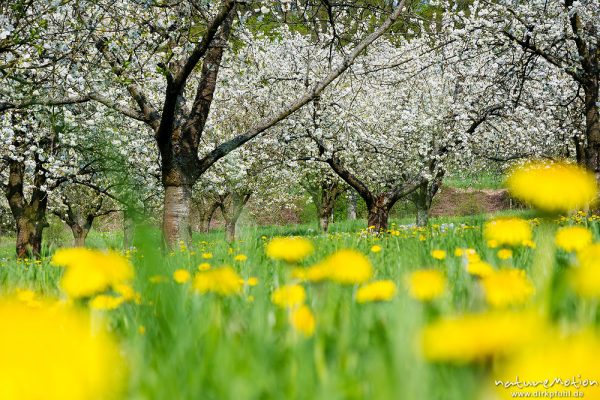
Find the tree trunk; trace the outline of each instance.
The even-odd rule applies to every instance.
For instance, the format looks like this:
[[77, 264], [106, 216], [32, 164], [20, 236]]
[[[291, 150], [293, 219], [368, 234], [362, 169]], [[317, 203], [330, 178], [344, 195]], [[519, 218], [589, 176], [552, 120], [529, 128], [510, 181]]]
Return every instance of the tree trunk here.
[[214, 201], [216, 202], [213, 202], [210, 208], [206, 218], [205, 225], [203, 228], [203, 232], [206, 233], [210, 232], [212, 222], [214, 215], [214, 214], [219, 207], [220, 203], [218, 201]]
[[[9, 161], [9, 172], [7, 185], [5, 194], [14, 219], [16, 224], [17, 239], [16, 240], [16, 252], [18, 258], [30, 257], [39, 258], [41, 251], [42, 237], [43, 229], [48, 226], [46, 215], [48, 197], [46, 192], [40, 189], [46, 184], [46, 178], [42, 171], [42, 163], [36, 155], [36, 166], [33, 177], [33, 190], [31, 191], [30, 200], [27, 201], [24, 194], [24, 185], [26, 168], [24, 162], [13, 160]], [[21, 145], [16, 136], [14, 142], [15, 146]], [[48, 143], [44, 142], [44, 148]], [[18, 133], [23, 133], [17, 130]]]
[[356, 192], [352, 189], [351, 188], [348, 192], [348, 212], [347, 216], [348, 220], [356, 220], [357, 216], [357, 197]]
[[225, 227], [226, 229], [226, 238], [229, 243], [233, 243], [236, 239], [236, 229], [237, 219], [233, 220], [228, 220]]
[[188, 243], [191, 235], [190, 220], [191, 192], [191, 187], [187, 186], [165, 186], [164, 202], [163, 223], [162, 227], [165, 243], [169, 248], [173, 247], [181, 241]]
[[227, 211], [224, 199], [219, 205], [221, 209], [225, 222], [226, 237], [227, 241], [231, 243], [236, 240], [236, 232], [237, 222], [243, 210], [251, 195], [251, 192], [247, 192], [243, 193], [233, 193], [231, 196], [231, 209]]
[[596, 180], [600, 181], [600, 113], [598, 104], [599, 100], [599, 85], [598, 78], [594, 78], [585, 88], [585, 104], [586, 136], [587, 141], [585, 151], [585, 166], [596, 174]]
[[36, 221], [23, 216], [18, 218], [16, 222], [17, 229], [16, 252], [19, 259], [31, 257], [32, 258], [39, 258], [41, 253], [42, 237], [42, 231], [47, 224], [44, 222]]
[[135, 233], [135, 225], [134, 212], [131, 210], [125, 209], [123, 213], [123, 245], [124, 249], [129, 249], [133, 246]]
[[319, 219], [319, 226], [322, 232], [327, 233], [328, 231], [329, 224], [330, 220], [330, 216], [325, 216], [321, 215]]
[[429, 194], [429, 182], [425, 181], [415, 192], [413, 197], [416, 208], [416, 226], [423, 227], [427, 226], [429, 219], [429, 210], [430, 212], [432, 198]]
[[338, 197], [340, 193], [340, 185], [336, 182], [331, 183], [323, 182], [320, 189], [320, 200], [318, 206], [319, 225], [321, 230], [325, 233], [328, 231], [329, 224], [332, 219], [335, 202]]
[[368, 227], [376, 232], [383, 232], [387, 231], [389, 215], [389, 208], [386, 206], [382, 206], [374, 205], [368, 208]]
[[89, 229], [79, 224], [74, 224], [70, 226], [70, 227], [72, 231], [74, 239], [73, 246], [76, 247], [85, 247], [85, 241], [87, 236], [89, 232]]

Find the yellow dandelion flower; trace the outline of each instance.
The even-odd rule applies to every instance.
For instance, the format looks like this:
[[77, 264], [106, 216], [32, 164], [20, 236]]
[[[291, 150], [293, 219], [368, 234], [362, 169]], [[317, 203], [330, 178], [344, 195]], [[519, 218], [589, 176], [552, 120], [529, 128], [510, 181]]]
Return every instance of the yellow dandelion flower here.
[[463, 257], [461, 256], [465, 255], [465, 249], [461, 248], [456, 248], [454, 251], [454, 256], [457, 257]]
[[301, 261], [314, 252], [314, 246], [310, 240], [300, 237], [279, 237], [271, 240], [266, 247], [266, 253], [268, 257], [277, 260], [281, 260], [290, 263], [295, 263]]
[[378, 253], [382, 251], [382, 247], [379, 245], [373, 245], [370, 249], [370, 251], [374, 253]]
[[469, 274], [482, 278], [488, 276], [494, 272], [494, 268], [489, 263], [482, 261], [476, 261], [472, 262], [467, 262], [466, 269]]
[[576, 293], [583, 297], [590, 298], [600, 298], [600, 244], [593, 244], [584, 248], [577, 253], [577, 265], [572, 268], [569, 272], [570, 283]]
[[89, 302], [89, 306], [93, 309], [100, 310], [112, 310], [116, 309], [126, 301], [123, 297], [117, 297], [110, 295], [106, 295], [102, 294], [96, 296]]
[[101, 325], [92, 326], [90, 316], [63, 304], [49, 303], [39, 307], [30, 307], [21, 302], [6, 299], [0, 301], [0, 320], [10, 322], [3, 325], [0, 333], [0, 398], [10, 400], [65, 400], [96, 400], [121, 397], [126, 381], [127, 369], [116, 342]]
[[368, 258], [358, 251], [350, 249], [342, 249], [329, 256], [325, 261], [328, 278], [335, 282], [342, 284], [358, 284], [366, 282], [371, 279], [373, 272], [372, 266]]
[[293, 308], [303, 304], [306, 298], [306, 293], [305, 289], [301, 285], [295, 284], [289, 284], [276, 289], [272, 294], [271, 299], [274, 304], [282, 308]]
[[211, 259], [213, 258], [213, 254], [209, 252], [204, 252], [206, 253], [202, 253], [201, 257], [204, 259]]
[[122, 283], [114, 285], [114, 291], [122, 297], [124, 301], [133, 301], [137, 304], [141, 304], [141, 297], [140, 293], [136, 292], [132, 286], [125, 283]]
[[307, 268], [294, 268], [292, 271], [292, 277], [299, 280], [316, 283], [328, 279], [330, 275], [330, 269], [327, 263], [323, 262], [311, 266]]
[[201, 294], [210, 293], [215, 293], [223, 296], [227, 296], [240, 293], [243, 285], [240, 282], [240, 276], [236, 273], [234, 269], [228, 266], [224, 266], [206, 271], [196, 273], [194, 277], [193, 286], [194, 290]]
[[305, 305], [301, 305], [301, 306], [293, 310], [290, 315], [290, 321], [292, 326], [296, 331], [302, 333], [305, 337], [309, 337], [314, 334], [316, 322], [313, 314], [309, 307]]
[[259, 281], [260, 280], [256, 277], [250, 277], [246, 280], [246, 284], [249, 286], [253, 286], [251, 287], [258, 285]]
[[460, 363], [465, 363], [513, 353], [532, 341], [541, 325], [538, 319], [529, 314], [503, 313], [469, 314], [442, 318], [426, 327], [421, 334], [421, 346], [423, 355], [427, 360]]
[[307, 273], [306, 275], [307, 268], [293, 268], [291, 272], [291, 277], [298, 280], [305, 281], [306, 279]]
[[445, 259], [447, 254], [445, 250], [435, 249], [431, 251], [431, 255], [434, 259], [439, 260], [443, 260]]
[[[595, 399], [600, 398], [600, 387], [598, 383], [598, 354], [600, 354], [600, 337], [590, 332], [580, 332], [564, 337], [554, 334], [547, 335], [531, 344], [498, 368], [493, 381], [498, 394], [505, 399], [520, 397], [553, 397], [557, 392], [575, 391], [582, 392], [581, 397]], [[543, 382], [549, 380], [550, 387], [545, 388]], [[517, 379], [521, 384], [521, 388], [514, 383]], [[560, 379], [562, 383], [558, 383], [555, 379]], [[596, 384], [588, 383], [596, 380]], [[547, 392], [549, 396], [545, 396], [543, 392]], [[526, 386], [525, 382], [533, 383]]]
[[534, 287], [523, 270], [517, 269], [503, 269], [494, 272], [484, 277], [481, 282], [485, 292], [485, 296], [487, 303], [494, 307], [505, 307], [515, 305], [521, 305], [525, 303], [530, 299], [534, 292]]
[[198, 270], [201, 271], [206, 271], [210, 269], [211, 267], [210, 263], [205, 262], [198, 265]]
[[247, 260], [247, 256], [243, 254], [238, 254], [234, 257], [234, 261], [243, 262], [245, 262]]
[[495, 245], [489, 247], [495, 247], [503, 245], [510, 246], [520, 246], [525, 241], [531, 240], [532, 236], [532, 231], [529, 223], [525, 220], [518, 218], [499, 218], [486, 223], [484, 226], [484, 237], [488, 242], [493, 241]]
[[497, 253], [497, 257], [502, 260], [507, 260], [513, 257], [513, 251], [509, 249], [499, 249]]
[[418, 270], [411, 273], [407, 276], [407, 283], [410, 296], [416, 300], [425, 301], [430, 301], [439, 297], [444, 293], [447, 283], [445, 275], [440, 271], [432, 269], [424, 269], [422, 270]]
[[362, 303], [380, 301], [390, 301], [395, 295], [397, 291], [396, 285], [393, 281], [389, 280], [382, 280], [380, 281], [376, 281], [365, 285], [359, 288], [356, 295], [356, 300], [358, 303]]
[[134, 275], [133, 268], [126, 257], [112, 251], [104, 252], [83, 248], [58, 249], [52, 258], [52, 264], [65, 267], [65, 272], [60, 282], [61, 289], [72, 298], [88, 297], [101, 292], [105, 291], [116, 284], [124, 282], [132, 279]]
[[173, 272], [173, 279], [176, 283], [181, 284], [183, 284], [187, 282], [191, 279], [191, 274], [188, 270], [184, 269], [177, 269], [177, 270]]
[[508, 189], [513, 196], [543, 211], [556, 213], [573, 211], [585, 208], [596, 200], [598, 193], [595, 176], [590, 172], [577, 165], [565, 162], [532, 161], [511, 171], [506, 182]]
[[574, 226], [560, 228], [557, 232], [555, 238], [555, 244], [560, 248], [567, 252], [572, 252], [580, 250], [592, 243], [592, 232], [584, 227]]

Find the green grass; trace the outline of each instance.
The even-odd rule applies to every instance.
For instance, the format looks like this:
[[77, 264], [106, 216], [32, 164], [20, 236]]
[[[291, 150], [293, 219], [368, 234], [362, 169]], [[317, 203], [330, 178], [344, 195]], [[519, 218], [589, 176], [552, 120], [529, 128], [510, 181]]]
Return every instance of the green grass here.
[[[473, 247], [486, 259], [497, 266], [503, 264], [482, 241], [481, 228], [488, 216], [436, 219], [426, 232], [408, 230], [407, 237], [374, 237], [360, 234], [364, 221], [349, 221], [333, 224], [329, 235], [317, 234], [314, 224], [278, 227], [242, 227], [240, 240], [231, 247], [222, 240], [223, 231], [194, 236], [194, 243], [185, 250], [163, 255], [156, 230], [141, 230], [136, 237], [137, 250], [132, 258], [136, 271], [135, 289], [142, 294], [142, 305], [128, 304], [107, 313], [111, 329], [120, 340], [130, 362], [130, 378], [127, 399], [478, 399], [482, 385], [489, 384], [489, 366], [485, 363], [467, 366], [427, 364], [420, 356], [416, 339], [422, 326], [438, 314], [450, 314], [484, 308], [475, 279], [466, 274], [460, 259], [452, 256], [456, 247]], [[304, 339], [290, 328], [286, 313], [270, 303], [270, 294], [274, 288], [290, 280], [290, 267], [267, 258], [264, 252], [265, 239], [279, 235], [303, 235], [311, 238], [317, 250], [304, 264], [310, 265], [341, 248], [355, 248], [367, 255], [375, 268], [375, 279], [392, 279], [399, 287], [398, 295], [389, 303], [357, 304], [353, 299], [356, 289], [330, 283], [306, 285], [309, 306], [315, 312], [317, 327], [314, 337]], [[179, 285], [171, 279], [172, 273], [181, 267], [195, 273], [203, 252], [212, 252], [212, 266], [233, 265], [243, 278], [258, 277], [259, 285], [244, 288], [242, 295], [224, 298], [191, 294], [189, 284]], [[31, 288], [50, 295], [59, 295], [58, 284], [61, 271], [47, 263], [15, 263], [10, 238], [2, 238], [2, 265], [0, 269], [0, 284], [4, 291], [17, 287]], [[448, 275], [451, 290], [441, 299], [430, 305], [423, 305], [409, 298], [404, 283], [406, 273], [422, 267], [438, 267]], [[88, 244], [93, 247], [119, 247], [121, 238], [119, 234], [92, 232]], [[521, 248], [515, 251], [512, 264], [527, 271], [531, 268], [533, 250]], [[429, 252], [434, 249], [445, 249], [449, 255], [443, 262], [432, 259]], [[248, 258], [244, 263], [233, 261], [234, 254], [245, 254]], [[384, 247], [380, 253], [370, 253], [370, 247], [376, 243]], [[150, 277], [164, 275], [165, 283], [151, 283]], [[440, 230], [441, 223], [454, 223], [454, 228]], [[412, 221], [392, 221], [398, 225]], [[599, 227], [592, 225], [597, 237]], [[418, 239], [423, 232], [427, 240]]]
[[444, 185], [456, 188], [467, 189], [500, 189], [504, 187], [503, 179], [503, 175], [499, 173], [498, 174], [482, 171], [476, 175], [474, 174], [455, 174], [444, 179]]

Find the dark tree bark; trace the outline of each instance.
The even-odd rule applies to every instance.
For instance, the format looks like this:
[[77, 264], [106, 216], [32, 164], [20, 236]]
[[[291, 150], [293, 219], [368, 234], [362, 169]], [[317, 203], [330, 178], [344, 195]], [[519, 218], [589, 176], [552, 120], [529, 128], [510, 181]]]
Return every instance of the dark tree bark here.
[[391, 209], [398, 200], [392, 198], [389, 194], [385, 193], [374, 197], [373, 202], [367, 203], [368, 215], [367, 225], [370, 229], [376, 232], [385, 232], [388, 227], [389, 214]]
[[[8, 160], [9, 168], [8, 182], [5, 186], [5, 194], [12, 214], [16, 224], [16, 253], [18, 258], [24, 258], [28, 257], [39, 258], [41, 253], [43, 229], [48, 226], [46, 217], [48, 197], [46, 192], [43, 188], [46, 184], [47, 179], [43, 169], [42, 162], [36, 153], [34, 161], [35, 165], [30, 200], [26, 199], [24, 191], [25, 179], [25, 162], [12, 159]], [[25, 133], [15, 129], [14, 147], [23, 146]], [[40, 146], [49, 149], [54, 138], [50, 137], [41, 141]]]
[[244, 208], [251, 196], [252, 192], [233, 192], [230, 197], [229, 208], [226, 203], [225, 198], [219, 203], [225, 222], [226, 240], [231, 243], [236, 240], [236, 230], [237, 222]]
[[39, 174], [40, 170], [36, 167], [36, 174], [34, 180], [34, 187], [29, 201], [26, 200], [24, 193], [25, 166], [23, 162], [12, 160], [10, 162], [8, 184], [6, 188], [6, 196], [13, 216], [16, 223], [17, 238], [16, 245], [16, 253], [18, 258], [32, 257], [39, 258], [41, 251], [43, 229], [48, 226], [46, 218], [47, 204], [47, 196], [46, 192], [41, 190], [41, 186], [45, 184], [46, 179], [44, 175]]
[[334, 180], [330, 181], [324, 180], [318, 185], [305, 185], [305, 188], [310, 195], [315, 206], [316, 212], [319, 222], [319, 227], [321, 231], [325, 233], [328, 231], [329, 225], [332, 219], [335, 203], [342, 191], [342, 185]]
[[340, 184], [336, 182], [329, 183], [323, 182], [321, 186], [321, 199], [320, 206], [318, 211], [319, 215], [319, 222], [320, 228], [324, 233], [328, 233], [329, 224], [332, 219], [334, 206], [337, 199], [341, 193], [342, 188]]

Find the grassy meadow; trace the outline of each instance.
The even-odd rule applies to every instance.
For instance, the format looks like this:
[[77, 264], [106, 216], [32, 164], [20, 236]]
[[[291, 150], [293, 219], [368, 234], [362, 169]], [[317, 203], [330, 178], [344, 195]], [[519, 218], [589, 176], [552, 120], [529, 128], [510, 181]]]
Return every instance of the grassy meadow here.
[[[132, 249], [122, 249], [119, 234], [94, 232], [85, 248], [61, 247], [58, 231], [47, 243], [47, 255], [37, 260], [14, 260], [11, 238], [2, 238], [0, 262], [0, 316], [5, 327], [0, 332], [0, 399], [497, 399], [523, 397], [600, 399], [598, 356], [600, 352], [600, 271], [600, 216], [585, 212], [557, 213], [557, 208], [573, 209], [596, 196], [595, 179], [571, 165], [538, 166], [534, 164], [525, 170], [525, 185], [513, 176], [512, 192], [538, 209], [472, 217], [433, 219], [427, 228], [418, 228], [404, 220], [392, 220], [388, 232], [373, 232], [362, 219], [332, 224], [329, 234], [318, 233], [313, 225], [243, 228], [236, 243], [227, 243], [221, 230], [198, 236], [165, 252], [158, 229], [138, 227]], [[541, 185], [530, 199], [531, 182]], [[562, 173], [564, 180], [557, 185], [554, 178]], [[556, 196], [573, 188], [571, 195]]]
[[[361, 228], [364, 220], [333, 225], [329, 235], [319, 235], [309, 226], [264, 227], [243, 230], [240, 241], [230, 246], [222, 238], [222, 231], [195, 237], [191, 245], [181, 247], [166, 255], [162, 255], [157, 231], [140, 229], [137, 235], [136, 251], [125, 252], [136, 269], [132, 286], [139, 295], [137, 301], [128, 301], [113, 309], [92, 309], [93, 318], [104, 320], [120, 344], [129, 373], [124, 397], [135, 399], [360, 399], [364, 398], [449, 399], [481, 398], [494, 392], [493, 380], [500, 361], [490, 354], [473, 362], [430, 362], [423, 355], [420, 335], [424, 326], [444, 316], [489, 310], [478, 277], [467, 273], [465, 255], [454, 256], [456, 249], [470, 248], [495, 268], [516, 267], [531, 275], [537, 249], [528, 246], [515, 248], [508, 260], [499, 259], [497, 248], [489, 248], [482, 236], [482, 226], [490, 215], [466, 219], [435, 220], [428, 229], [419, 229], [393, 222], [390, 235], [376, 236]], [[304, 282], [293, 277], [293, 270], [313, 265], [340, 249], [355, 249], [367, 257], [373, 268], [373, 280], [391, 280], [398, 287], [395, 295], [388, 301], [357, 303], [356, 298], [359, 285], [343, 285], [333, 282]], [[51, 265], [49, 257], [38, 261], [8, 261], [8, 254], [0, 267], [0, 280], [4, 292], [27, 289], [34, 291], [36, 297], [64, 297], [59, 288], [62, 269]], [[194, 293], [192, 279], [173, 279], [177, 270], [186, 270], [192, 277], [203, 263], [205, 270], [231, 265], [243, 281], [239, 294], [227, 296]], [[278, 307], [271, 302], [273, 290], [289, 283], [301, 283], [306, 291], [306, 303], [314, 315], [315, 331], [305, 336], [289, 323], [290, 310]], [[266, 257], [265, 246], [275, 236], [302, 235], [313, 243], [315, 251], [295, 266]], [[440, 271], [447, 279], [443, 293], [427, 302], [411, 297], [407, 281], [408, 274], [425, 267]], [[577, 299], [566, 293], [552, 303], [552, 319], [577, 323], [598, 323], [597, 307], [588, 310], [592, 315], [581, 314]], [[110, 234], [96, 234], [89, 239], [90, 245], [102, 248], [119, 245], [118, 237]], [[581, 224], [590, 228], [595, 238], [600, 237], [600, 225], [586, 217], [577, 217], [550, 225]], [[548, 241], [549, 230], [535, 227], [535, 241]], [[559, 265], [564, 265], [566, 254], [558, 252], [550, 257]], [[443, 250], [446, 257], [433, 258], [433, 250]], [[88, 307], [88, 298], [76, 300], [80, 307]], [[540, 219], [530, 222], [534, 227]], [[4, 252], [13, 250], [7, 245]]]

